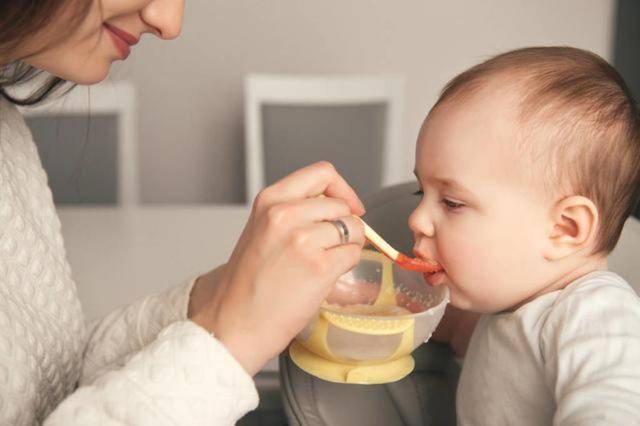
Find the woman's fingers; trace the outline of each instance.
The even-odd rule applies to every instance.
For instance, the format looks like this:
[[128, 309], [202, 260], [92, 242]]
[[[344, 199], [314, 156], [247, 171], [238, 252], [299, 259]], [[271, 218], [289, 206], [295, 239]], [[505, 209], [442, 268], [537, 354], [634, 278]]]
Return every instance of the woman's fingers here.
[[[345, 216], [346, 231], [350, 234], [349, 241], [361, 245], [363, 241], [363, 228], [360, 222], [351, 215], [351, 209], [344, 200], [330, 197], [316, 197], [273, 205], [260, 212], [253, 212], [262, 219], [253, 226], [247, 226], [243, 232], [236, 246], [229, 262], [233, 263], [237, 253], [245, 251], [248, 243], [259, 241], [261, 253], [266, 253], [272, 250], [282, 250], [282, 244], [291, 243], [301, 250], [322, 250], [340, 244], [340, 236], [337, 232], [337, 227], [326, 222]], [[312, 226], [319, 223], [324, 223], [319, 227]]]
[[[207, 308], [193, 317], [195, 321], [213, 331], [219, 339], [251, 374], [258, 370], [267, 360], [282, 350], [313, 316], [339, 277], [358, 263], [364, 241], [364, 226], [353, 214], [364, 214], [364, 208], [353, 190], [328, 162], [315, 164], [297, 171], [262, 191], [255, 201], [253, 211], [224, 271]], [[340, 220], [343, 227], [330, 222]]]
[[329, 220], [344, 216], [348, 216], [352, 213], [349, 206], [343, 199], [324, 197], [315, 197], [293, 202], [284, 203], [271, 206], [268, 210], [267, 216], [280, 222], [286, 222], [289, 227], [304, 226], [311, 223]]
[[348, 241], [342, 243], [342, 233], [340, 229], [340, 225], [336, 224], [331, 221], [323, 221], [304, 228], [300, 228], [293, 231], [292, 238], [292, 243], [298, 247], [311, 246], [324, 250], [329, 249], [345, 244], [354, 244], [362, 247], [364, 244], [364, 232], [362, 223], [352, 216], [346, 216], [336, 219], [343, 222], [347, 229], [348, 237]]
[[356, 244], [361, 247], [365, 244], [364, 228], [362, 222], [353, 216], [345, 216], [345, 217], [323, 222], [317, 225], [326, 227], [329, 226], [334, 229], [325, 233], [326, 236], [324, 241], [319, 240], [325, 249], [329, 249], [344, 244]]
[[275, 204], [293, 201], [303, 198], [311, 198], [323, 194], [327, 196], [344, 200], [351, 209], [351, 213], [359, 215], [364, 214], [364, 207], [355, 192], [338, 173], [329, 162], [319, 162], [298, 170], [290, 174], [261, 192], [257, 197], [254, 205], [259, 209], [266, 208]]
[[361, 247], [365, 244], [364, 229], [361, 221], [352, 216], [346, 216], [335, 220], [341, 221], [346, 227], [347, 241], [343, 243], [343, 232], [340, 224], [333, 221], [327, 221], [317, 224], [316, 228], [322, 227], [322, 235], [318, 235], [318, 241], [324, 249], [329, 249], [344, 244], [356, 244]]
[[[329, 277], [332, 284], [338, 280], [340, 276], [352, 269], [357, 265], [360, 259], [362, 248], [361, 246], [353, 244], [346, 244], [337, 246], [330, 249], [325, 252], [326, 259], [333, 267], [331, 276]], [[332, 286], [329, 286], [327, 296], [331, 290]]]

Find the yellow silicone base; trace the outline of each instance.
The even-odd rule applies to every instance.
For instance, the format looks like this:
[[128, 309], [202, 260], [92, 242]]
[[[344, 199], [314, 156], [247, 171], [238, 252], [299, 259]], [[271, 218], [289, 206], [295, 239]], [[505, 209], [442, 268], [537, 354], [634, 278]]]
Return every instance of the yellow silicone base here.
[[397, 381], [408, 375], [413, 369], [415, 364], [412, 355], [407, 355], [392, 361], [384, 361], [376, 364], [368, 363], [366, 365], [358, 364], [347, 364], [328, 360], [317, 355], [308, 350], [295, 340], [290, 346], [289, 351], [290, 357], [297, 366], [308, 373], [324, 380], [337, 383], [364, 384], [383, 384]]

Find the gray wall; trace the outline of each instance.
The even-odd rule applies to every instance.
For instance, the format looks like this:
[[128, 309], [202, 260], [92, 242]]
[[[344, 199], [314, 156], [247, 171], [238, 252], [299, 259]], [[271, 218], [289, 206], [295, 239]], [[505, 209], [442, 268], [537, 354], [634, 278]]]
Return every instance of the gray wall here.
[[444, 83], [463, 69], [497, 52], [528, 45], [566, 44], [590, 49], [610, 59], [612, 46], [613, 0], [535, 0], [452, 1], [292, 0], [195, 0], [188, 1], [182, 38], [171, 42], [163, 42], [146, 37], [127, 62], [118, 68], [112, 78], [133, 80], [139, 93], [139, 126], [142, 200], [151, 203], [244, 202], [244, 179], [242, 115], [242, 81], [246, 72], [289, 73], [389, 73], [405, 75], [406, 81], [406, 125], [404, 130], [407, 171], [409, 179], [414, 139], [422, 119]]

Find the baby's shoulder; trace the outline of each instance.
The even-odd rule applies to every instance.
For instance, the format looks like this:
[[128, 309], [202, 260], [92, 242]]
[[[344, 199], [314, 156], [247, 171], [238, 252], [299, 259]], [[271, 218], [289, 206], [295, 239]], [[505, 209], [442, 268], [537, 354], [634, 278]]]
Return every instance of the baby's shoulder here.
[[544, 334], [554, 334], [573, 335], [587, 333], [605, 335], [620, 332], [636, 334], [640, 335], [640, 299], [631, 286], [621, 276], [609, 271], [598, 271], [589, 274], [573, 282], [560, 291], [556, 299], [549, 307], [543, 329]]
[[628, 282], [616, 273], [609, 271], [595, 271], [580, 278], [571, 283], [559, 292], [558, 296], [552, 306], [552, 309], [579, 309], [581, 305], [602, 307], [610, 305], [617, 305], [622, 301], [629, 302], [630, 307], [636, 305], [640, 308], [640, 299]]

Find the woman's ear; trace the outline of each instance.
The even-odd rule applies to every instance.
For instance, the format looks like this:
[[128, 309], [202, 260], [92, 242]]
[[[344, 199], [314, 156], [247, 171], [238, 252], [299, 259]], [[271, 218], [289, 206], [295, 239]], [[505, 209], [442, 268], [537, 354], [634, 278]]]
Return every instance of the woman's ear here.
[[551, 229], [548, 236], [548, 244], [543, 256], [548, 260], [558, 260], [584, 249], [591, 247], [595, 239], [599, 220], [598, 211], [595, 205], [590, 199], [583, 196], [570, 196], [557, 202], [552, 209], [551, 216]]

